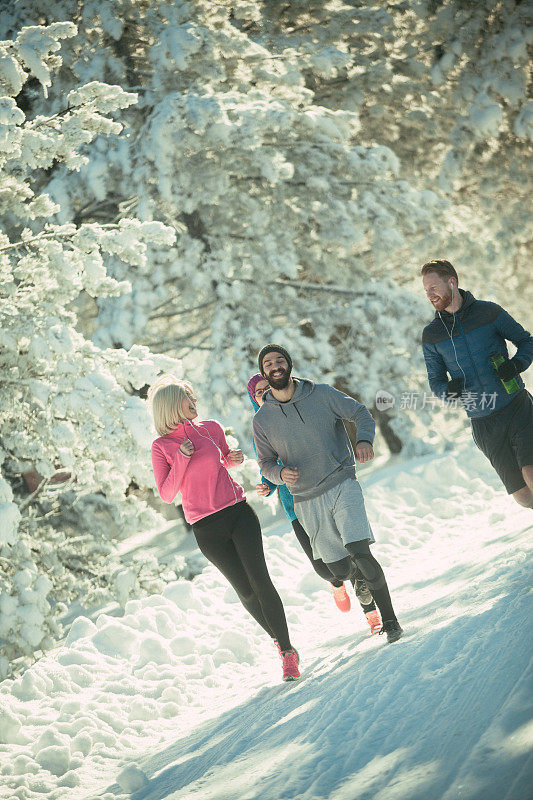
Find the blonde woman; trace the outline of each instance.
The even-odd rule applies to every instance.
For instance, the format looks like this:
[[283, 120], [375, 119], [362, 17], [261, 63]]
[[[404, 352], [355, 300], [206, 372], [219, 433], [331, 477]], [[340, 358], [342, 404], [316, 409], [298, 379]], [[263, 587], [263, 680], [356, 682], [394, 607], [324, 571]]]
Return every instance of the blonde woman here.
[[215, 420], [197, 421], [196, 399], [190, 383], [167, 374], [158, 379], [148, 392], [158, 437], [152, 444], [152, 461], [155, 479], [162, 500], [171, 504], [180, 491], [185, 517], [192, 526], [199, 549], [212, 564], [216, 566], [233, 587], [244, 607], [275, 642], [283, 661], [283, 680], [295, 680], [300, 677], [297, 652], [291, 645], [283, 605], [269, 575], [264, 556], [260, 524], [256, 514], [247, 503], [243, 489], [229, 474], [228, 468], [243, 462], [242, 451], [229, 449], [222, 426]]

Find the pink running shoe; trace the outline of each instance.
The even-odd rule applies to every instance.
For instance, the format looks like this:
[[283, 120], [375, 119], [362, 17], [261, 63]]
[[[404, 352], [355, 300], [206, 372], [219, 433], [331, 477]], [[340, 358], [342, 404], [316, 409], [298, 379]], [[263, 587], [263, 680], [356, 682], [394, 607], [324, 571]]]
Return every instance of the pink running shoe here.
[[380, 618], [379, 614], [377, 610], [372, 611], [365, 613], [372, 635], [376, 634], [380, 632], [382, 628], [382, 622]]
[[339, 587], [334, 587], [332, 584], [333, 594], [334, 600], [338, 608], [342, 612], [348, 612], [351, 607], [351, 603], [350, 598], [347, 593], [344, 583]]
[[300, 673], [298, 668], [299, 662], [299, 657], [297, 651], [293, 649], [291, 649], [281, 653], [283, 666], [283, 681], [293, 681], [300, 678]]

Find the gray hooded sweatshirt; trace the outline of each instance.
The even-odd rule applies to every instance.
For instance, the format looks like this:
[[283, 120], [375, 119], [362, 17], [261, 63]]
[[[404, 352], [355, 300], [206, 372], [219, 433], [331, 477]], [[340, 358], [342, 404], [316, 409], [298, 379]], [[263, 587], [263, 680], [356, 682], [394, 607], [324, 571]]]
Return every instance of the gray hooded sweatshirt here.
[[362, 441], [373, 443], [375, 428], [373, 417], [364, 405], [326, 384], [315, 384], [310, 380], [295, 379], [295, 391], [292, 398], [286, 402], [277, 401], [270, 390], [265, 394], [263, 404], [255, 415], [253, 422], [253, 430], [259, 467], [262, 475], [275, 484], [283, 484], [278, 458], [286, 466], [298, 467], [300, 474], [298, 481], [289, 487], [295, 502], [303, 501], [320, 495], [350, 477], [355, 477], [355, 457], [342, 420], [351, 420], [357, 425], [357, 442]]

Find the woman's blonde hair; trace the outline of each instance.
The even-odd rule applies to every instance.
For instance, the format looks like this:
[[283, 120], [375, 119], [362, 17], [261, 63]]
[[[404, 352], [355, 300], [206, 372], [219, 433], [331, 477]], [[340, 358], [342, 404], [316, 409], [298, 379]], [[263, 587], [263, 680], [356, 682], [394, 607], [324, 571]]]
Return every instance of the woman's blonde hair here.
[[148, 394], [148, 401], [151, 406], [156, 429], [159, 435], [163, 436], [174, 430], [185, 418], [181, 413], [182, 404], [185, 399], [195, 399], [192, 386], [187, 380], [180, 380], [168, 373], [159, 377], [150, 388]]

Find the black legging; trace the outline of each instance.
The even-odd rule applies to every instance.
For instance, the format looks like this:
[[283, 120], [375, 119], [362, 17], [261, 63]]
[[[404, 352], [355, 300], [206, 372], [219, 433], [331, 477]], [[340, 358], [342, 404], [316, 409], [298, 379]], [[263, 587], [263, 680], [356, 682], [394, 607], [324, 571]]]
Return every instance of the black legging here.
[[313, 555], [311, 543], [308, 535], [298, 519], [292, 520], [292, 526], [297, 539], [304, 552], [310, 561], [315, 572], [322, 578], [326, 580], [336, 587], [340, 587], [344, 581], [336, 579], [327, 565], [320, 559], [315, 559]]
[[280, 598], [270, 578], [264, 556], [260, 524], [257, 516], [251, 507], [244, 500], [237, 504], [221, 510], [198, 521], [193, 524], [193, 531], [200, 550], [208, 560], [218, 568], [235, 590], [242, 604], [269, 636], [277, 640], [282, 651], [289, 650], [291, 646], [284, 609]]
[[382, 567], [371, 553], [368, 540], [364, 540], [347, 544], [345, 548], [350, 555], [338, 561], [328, 564], [329, 569], [339, 579], [344, 580], [350, 576], [354, 563], [361, 572], [380, 611], [383, 621], [396, 620], [385, 576]]
[[[292, 520], [292, 526], [297, 539], [304, 552], [310, 561], [316, 573], [322, 578], [328, 581], [336, 588], [342, 586], [343, 580], [337, 578], [330, 568], [323, 560], [314, 558], [311, 543], [308, 535], [298, 519]], [[352, 564], [352, 568], [350, 574], [345, 577], [351, 581], [364, 613], [375, 610], [376, 606], [371, 597], [369, 602], [368, 594], [365, 590], [363, 575], [356, 564]]]

